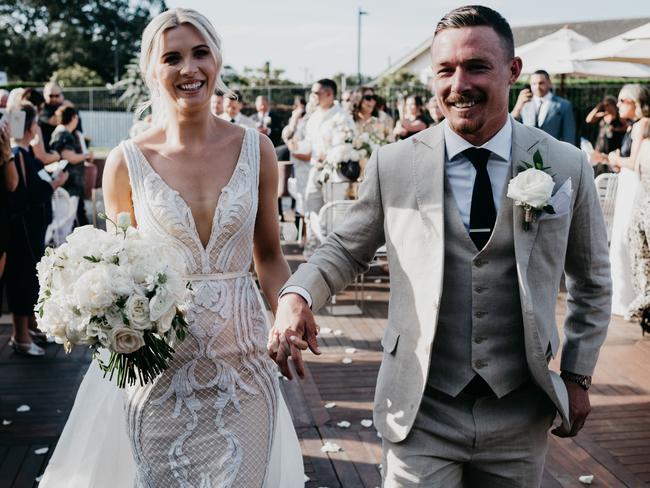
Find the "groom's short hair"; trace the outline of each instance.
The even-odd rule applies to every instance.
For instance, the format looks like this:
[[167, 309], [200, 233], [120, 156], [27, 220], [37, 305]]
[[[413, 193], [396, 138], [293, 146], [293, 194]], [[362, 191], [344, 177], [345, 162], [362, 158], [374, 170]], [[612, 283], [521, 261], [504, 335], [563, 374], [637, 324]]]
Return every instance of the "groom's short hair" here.
[[504, 17], [493, 9], [480, 5], [470, 5], [457, 8], [451, 11], [441, 18], [438, 23], [435, 30], [434, 36], [445, 29], [482, 26], [487, 26], [492, 28], [497, 34], [503, 43], [507, 56], [511, 58], [514, 57], [514, 41], [512, 31], [510, 25]]
[[318, 84], [325, 88], [330, 90], [332, 93], [335, 98], [337, 94], [337, 86], [336, 84], [333, 80], [325, 78], [317, 81]]

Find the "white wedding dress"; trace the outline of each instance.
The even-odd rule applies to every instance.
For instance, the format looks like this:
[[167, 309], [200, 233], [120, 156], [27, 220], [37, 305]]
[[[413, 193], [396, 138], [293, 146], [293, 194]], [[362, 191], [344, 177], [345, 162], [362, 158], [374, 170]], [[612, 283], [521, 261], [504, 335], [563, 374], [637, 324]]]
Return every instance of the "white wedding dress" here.
[[189, 206], [153, 169], [135, 144], [129, 140], [121, 145], [127, 160], [136, 219], [141, 230], [170, 240], [187, 261], [192, 292], [186, 308], [190, 334], [176, 349], [170, 368], [151, 384], [119, 390], [103, 376], [94, 362], [82, 383], [66, 426], [40, 484], [41, 488], [109, 488], [120, 487], [155, 488], [221, 488], [234, 487], [295, 488], [304, 486], [303, 462], [296, 434], [278, 386], [276, 368], [266, 353], [268, 321], [259, 292], [249, 272], [252, 261], [253, 235], [258, 203], [259, 139], [255, 129], [247, 129], [233, 176], [219, 197], [208, 245], [204, 248], [199, 238]]

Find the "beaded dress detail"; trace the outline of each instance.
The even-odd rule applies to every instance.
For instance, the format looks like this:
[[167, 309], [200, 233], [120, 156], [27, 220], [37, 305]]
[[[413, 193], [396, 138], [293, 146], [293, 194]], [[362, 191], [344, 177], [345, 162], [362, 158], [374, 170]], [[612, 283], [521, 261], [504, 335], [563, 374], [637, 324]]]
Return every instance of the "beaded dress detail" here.
[[253, 237], [258, 204], [259, 165], [259, 136], [255, 130], [247, 128], [233, 175], [219, 197], [207, 246], [201, 243], [189, 205], [154, 170], [135, 143], [130, 140], [123, 143], [130, 179], [135, 215], [139, 229], [170, 241], [185, 256], [192, 292], [187, 304], [188, 337], [178, 345], [169, 369], [151, 384], [127, 389], [125, 407], [128, 434], [136, 464], [136, 488], [178, 487], [191, 488], [263, 487], [267, 476], [279, 395], [275, 366], [266, 354], [267, 320], [259, 292], [249, 272], [252, 263]]

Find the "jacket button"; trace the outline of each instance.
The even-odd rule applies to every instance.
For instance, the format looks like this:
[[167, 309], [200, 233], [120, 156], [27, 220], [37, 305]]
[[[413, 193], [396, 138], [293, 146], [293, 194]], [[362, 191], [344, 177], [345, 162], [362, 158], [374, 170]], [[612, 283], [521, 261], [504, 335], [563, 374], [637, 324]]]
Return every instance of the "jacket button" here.
[[485, 337], [479, 336], [475, 336], [474, 339], [473, 339], [476, 344], [479, 344], [485, 341], [486, 339]]
[[474, 362], [474, 367], [477, 369], [482, 369], [486, 367], [487, 366], [487, 362], [483, 360], [479, 359], [475, 361]]
[[474, 316], [477, 318], [481, 318], [488, 314], [487, 313], [487, 312], [482, 311], [478, 311], [474, 313]]
[[476, 286], [474, 289], [475, 292], [477, 293], [481, 293], [486, 290], [485, 289], [485, 288], [480, 286]]

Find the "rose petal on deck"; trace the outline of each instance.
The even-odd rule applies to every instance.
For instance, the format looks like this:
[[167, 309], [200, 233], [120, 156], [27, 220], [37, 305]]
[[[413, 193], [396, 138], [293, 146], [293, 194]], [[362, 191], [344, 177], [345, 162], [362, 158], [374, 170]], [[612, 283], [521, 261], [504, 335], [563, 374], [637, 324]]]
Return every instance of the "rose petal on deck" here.
[[343, 450], [338, 444], [327, 441], [321, 448], [321, 452], [326, 453], [330, 453], [339, 452]]
[[339, 330], [335, 330], [334, 333], [335, 336], [341, 336], [345, 333], [342, 330], [338, 329]]
[[334, 402], [329, 402], [324, 405], [325, 408], [328, 409], [334, 408], [336, 405], [336, 403]]
[[346, 348], [345, 351], [346, 354], [355, 354], [357, 351], [357, 349], [352, 347], [350, 348]]
[[342, 363], [344, 364], [348, 364], [352, 363], [352, 359], [347, 357], [345, 357], [342, 359]]
[[369, 419], [364, 419], [360, 422], [362, 426], [368, 428], [372, 426], [373, 425], [373, 421]]
[[27, 405], [21, 405], [15, 410], [18, 412], [29, 412], [31, 409], [31, 407]]
[[583, 484], [590, 485], [592, 484], [594, 479], [594, 475], [583, 475], [578, 478], [579, 482]]
[[337, 426], [341, 428], [348, 428], [352, 425], [351, 424], [349, 421], [343, 420], [344, 421], [337, 422]]
[[46, 454], [49, 450], [48, 446], [43, 448], [35, 449], [34, 454], [41, 455]]

